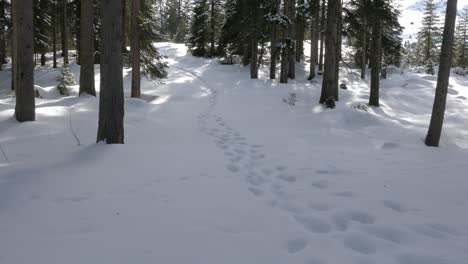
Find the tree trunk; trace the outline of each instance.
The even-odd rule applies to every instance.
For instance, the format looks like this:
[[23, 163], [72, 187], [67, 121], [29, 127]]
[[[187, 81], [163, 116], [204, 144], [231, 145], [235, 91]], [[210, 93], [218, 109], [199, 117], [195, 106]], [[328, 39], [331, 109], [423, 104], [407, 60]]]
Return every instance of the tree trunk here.
[[64, 66], [69, 64], [68, 51], [68, 35], [67, 10], [67, 4], [68, 0], [62, 0], [62, 15], [61, 20], [62, 18], [61, 25], [61, 32], [62, 50], [62, 54], [64, 62]]
[[51, 4], [52, 6], [52, 19], [51, 23], [52, 29], [52, 40], [53, 58], [53, 68], [57, 68], [57, 42], [56, 23], [56, 13], [57, 9], [56, 8], [56, 0], [53, 0]]
[[342, 1], [344, 0], [339, 0], [339, 5], [336, 11], [337, 23], [336, 35], [337, 39], [336, 51], [335, 56], [336, 54], [335, 73], [336, 81], [334, 82], [333, 91], [333, 95], [336, 101], [340, 100], [339, 99], [339, 70], [340, 64], [342, 57], [342, 16]]
[[[306, 18], [302, 15], [304, 14], [298, 14], [296, 17], [296, 22], [297, 20], [296, 27], [296, 44], [297, 42], [296, 49], [296, 62], [300, 62], [301, 59], [304, 53], [304, 44], [305, 24], [305, 20]], [[298, 0], [298, 5], [301, 6], [304, 4], [304, 0]]]
[[318, 71], [320, 75], [323, 71], [323, 67], [324, 49], [325, 38], [326, 24], [326, 0], [322, 0], [321, 11], [320, 34], [320, 45], [319, 62]]
[[[2, 36], [5, 34], [5, 29], [3, 25], [1, 26], [0, 27], [0, 71], [2, 70], [2, 66], [5, 62], [6, 52], [6, 40], [5, 42], [6, 36]], [[0, 17], [5, 17], [5, 4], [3, 0], [0, 0]]]
[[122, 36], [122, 42], [123, 52], [125, 55], [128, 51], [127, 50], [127, 46], [126, 23], [126, 17], [127, 9], [126, 0], [122, 0]]
[[296, 64], [295, 55], [296, 47], [297, 43], [295, 42], [296, 38], [295, 39], [296, 21], [296, 7], [295, 9], [296, 0], [288, 0], [290, 6], [288, 9], [288, 13], [284, 12], [290, 19], [291, 23], [288, 27], [288, 37], [291, 43], [289, 54], [288, 52], [289, 58], [288, 77], [291, 79], [295, 79], [295, 62]]
[[16, 47], [17, 49], [16, 42], [16, 29], [14, 24], [15, 18], [15, 11], [12, 4], [11, 9], [11, 19], [12, 29], [11, 48], [12, 70], [11, 85], [11, 90], [14, 91], [16, 86], [16, 75], [17, 69], [16, 71], [17, 65], [17, 56]]
[[93, 96], [96, 96], [94, 74], [94, 28], [93, 24], [94, 12], [93, 0], [81, 0], [81, 22], [80, 28], [81, 46], [80, 44], [81, 52], [80, 50], [81, 57], [80, 80], [80, 84], [79, 95], [86, 93]]
[[336, 74], [336, 57], [337, 59], [336, 51], [338, 43], [337, 41], [337, 37], [338, 21], [337, 14], [340, 7], [340, 0], [328, 0], [326, 31], [325, 58], [324, 69], [322, 87], [320, 101], [319, 101], [322, 105], [327, 99], [332, 98], [336, 100], [334, 90], [336, 85], [338, 87], [338, 78]]
[[379, 107], [379, 94], [380, 78], [381, 64], [382, 42], [382, 26], [380, 21], [374, 21], [372, 29], [372, 47], [370, 55], [371, 63], [371, 85], [370, 92], [369, 105]]
[[364, 15], [363, 21], [362, 34], [362, 43], [361, 62], [361, 79], [365, 79], [366, 74], [367, 50], [367, 27], [368, 29], [367, 22], [367, 15]]
[[101, 34], [102, 38], [101, 71], [101, 85], [99, 111], [99, 120], [97, 138], [97, 142], [104, 141], [108, 144], [124, 144], [124, 105], [123, 82], [122, 66], [123, 62], [122, 51], [122, 18], [121, 14], [122, 10], [122, 1], [108, 0], [102, 0], [102, 10], [106, 10], [102, 14], [102, 29]]
[[132, 78], [131, 97], [137, 98], [141, 98], [141, 80], [140, 59], [141, 55], [140, 44], [140, 40], [141, 30], [139, 17], [140, 15], [141, 5], [140, 0], [132, 0], [132, 10], [131, 25], [132, 29], [131, 36], [131, 47], [132, 69]]
[[[287, 31], [283, 33], [284, 35], [282, 43], [281, 52], [281, 68], [280, 79], [280, 83], [286, 83], [288, 82], [289, 70], [290, 62], [289, 64], [290, 50], [291, 52], [290, 46], [292, 46], [290, 37], [289, 32], [290, 34], [289, 26]], [[285, 15], [289, 17], [290, 13], [289, 8], [290, 10], [290, 1], [292, 0], [284, 0], [284, 4], [283, 11]]]
[[318, 38], [317, 40], [318, 34], [317, 29], [318, 29], [317, 25], [319, 20], [319, 14], [320, 16], [319, 7], [320, 3], [319, 0], [315, 0], [314, 2], [314, 6], [310, 7], [312, 8], [312, 13], [310, 21], [311, 46], [310, 67], [310, 71], [309, 75], [308, 80], [313, 80], [316, 76], [316, 70], [318, 46]]
[[215, 0], [211, 0], [211, 13], [210, 24], [211, 28], [210, 35], [210, 55], [211, 57], [215, 55], [215, 15]]
[[255, 32], [251, 37], [251, 43], [252, 57], [250, 65], [251, 79], [258, 79], [258, 41], [256, 37], [256, 36]]
[[[270, 51], [271, 59], [270, 57], [271, 62], [270, 67], [270, 79], [276, 79], [276, 68], [278, 52], [277, 42], [278, 36], [278, 28], [276, 23], [274, 23], [272, 27], [271, 40], [271, 46]], [[276, 14], [280, 14], [280, 4], [281, 0], [274, 0], [275, 4]]]
[[441, 51], [439, 69], [438, 78], [434, 103], [431, 120], [427, 136], [424, 143], [428, 146], [438, 146], [440, 140], [444, 118], [446, 103], [452, 59], [452, 52], [454, 41], [455, 22], [457, 14], [457, 0], [448, 0], [442, 44]]
[[33, 46], [33, 0], [24, 0], [22, 1], [13, 1], [13, 11], [14, 15], [13, 26], [15, 28], [13, 37], [16, 55], [16, 71], [14, 76], [15, 80], [16, 98], [15, 117], [20, 122], [35, 120], [35, 107], [34, 84]]

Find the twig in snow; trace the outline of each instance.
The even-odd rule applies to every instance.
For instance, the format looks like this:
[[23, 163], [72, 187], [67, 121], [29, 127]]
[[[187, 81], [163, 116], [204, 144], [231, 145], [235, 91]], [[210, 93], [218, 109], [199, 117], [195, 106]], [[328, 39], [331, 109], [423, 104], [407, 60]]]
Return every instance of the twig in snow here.
[[7, 154], [6, 156], [6, 153], [1, 145], [0, 146], [0, 151], [2, 154], [4, 158], [7, 163], [10, 163], [10, 159], [9, 161]]
[[81, 143], [77, 135], [74, 130], [72, 122], [72, 108], [70, 108], [69, 115], [69, 127], [76, 141], [78, 146], [82, 145], [81, 144]]

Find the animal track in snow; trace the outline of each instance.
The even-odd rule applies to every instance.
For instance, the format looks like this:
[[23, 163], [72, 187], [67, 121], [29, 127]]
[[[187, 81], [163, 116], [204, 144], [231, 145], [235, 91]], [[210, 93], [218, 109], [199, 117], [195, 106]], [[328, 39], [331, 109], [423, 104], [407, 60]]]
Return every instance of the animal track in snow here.
[[309, 242], [306, 238], [301, 237], [297, 237], [299, 238], [292, 239], [288, 241], [287, 242], [285, 247], [288, 252], [292, 254], [295, 253], [299, 252], [305, 249], [307, 246]]
[[343, 240], [344, 245], [356, 252], [363, 254], [373, 254], [377, 252], [377, 249], [375, 244], [374, 241], [363, 234], [358, 233], [354, 232], [356, 233], [347, 234]]
[[308, 217], [296, 215], [295, 214], [294, 219], [300, 224], [307, 230], [314, 233], [329, 233], [331, 230], [331, 225], [324, 221], [320, 219], [312, 217]]
[[404, 206], [399, 203], [395, 201], [388, 200], [384, 200], [383, 202], [382, 200], [383, 205], [388, 208], [393, 210], [399, 213], [403, 213], [407, 211], [404, 207]]
[[318, 180], [320, 181], [316, 181], [312, 183], [312, 187], [313, 185], [314, 187], [319, 189], [323, 189], [327, 188], [329, 184], [327, 180]]
[[395, 243], [400, 244], [405, 244], [409, 242], [409, 234], [406, 232], [392, 227], [378, 226], [370, 226], [365, 228], [364, 227], [364, 231], [369, 234], [381, 239]]

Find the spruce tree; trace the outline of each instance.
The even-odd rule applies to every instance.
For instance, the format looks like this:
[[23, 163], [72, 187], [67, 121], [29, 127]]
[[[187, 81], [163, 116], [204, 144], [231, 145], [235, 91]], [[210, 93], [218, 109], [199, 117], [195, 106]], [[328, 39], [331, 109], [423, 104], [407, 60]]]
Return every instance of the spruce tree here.
[[79, 95], [86, 93], [93, 96], [96, 96], [94, 76], [94, 30], [93, 23], [94, 15], [93, 0], [81, 0], [81, 23], [80, 28], [81, 32], [80, 35], [81, 39], [80, 44], [81, 42], [80, 49], [81, 47], [80, 55], [81, 59], [80, 78], [80, 84]]
[[192, 24], [191, 29], [191, 35], [189, 38], [189, 47], [192, 53], [192, 55], [201, 57], [207, 55], [207, 44], [209, 39], [210, 31], [208, 23], [209, 16], [208, 13], [209, 9], [207, 0], [194, 0], [194, 6], [193, 11], [194, 15]]
[[422, 27], [418, 34], [418, 40], [422, 46], [423, 58], [423, 64], [426, 65], [426, 73], [432, 73], [433, 71], [432, 62], [437, 60], [438, 53], [437, 48], [440, 42], [440, 36], [441, 36], [439, 24], [439, 17], [437, 13], [437, 7], [434, 0], [425, 0], [425, 4], [424, 15], [422, 22]]
[[458, 22], [456, 30], [456, 36], [455, 57], [455, 65], [464, 69], [468, 67], [468, 6], [466, 6], [461, 12], [458, 18]]

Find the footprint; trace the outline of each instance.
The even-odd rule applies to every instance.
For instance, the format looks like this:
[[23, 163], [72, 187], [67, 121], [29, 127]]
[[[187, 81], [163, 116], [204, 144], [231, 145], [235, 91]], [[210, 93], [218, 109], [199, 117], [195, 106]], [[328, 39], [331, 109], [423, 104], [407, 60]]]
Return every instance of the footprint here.
[[354, 221], [363, 224], [373, 224], [375, 221], [375, 217], [371, 215], [364, 212], [356, 211], [350, 211], [352, 212], [340, 213], [334, 214], [332, 217], [333, 221], [338, 228], [339, 230], [344, 231], [348, 229], [348, 226], [350, 221]]
[[275, 169], [280, 172], [283, 172], [287, 170], [287, 166], [279, 165], [281, 166], [276, 166], [276, 168]]
[[312, 183], [312, 187], [313, 186], [319, 189], [324, 189], [328, 187], [328, 181], [326, 180], [318, 180], [320, 181], [316, 181]]
[[362, 234], [354, 232], [350, 234], [346, 235], [343, 241], [344, 245], [353, 250], [359, 253], [368, 255], [369, 254], [373, 254], [377, 252], [377, 249], [375, 244], [373, 240]]
[[398, 148], [400, 145], [398, 143], [394, 142], [386, 142], [382, 145], [381, 149], [384, 150], [389, 150]]
[[308, 217], [296, 215], [295, 214], [294, 219], [300, 224], [307, 230], [314, 233], [329, 233], [331, 230], [331, 225], [324, 221], [323, 220], [311, 217]]
[[403, 213], [407, 211], [404, 207], [404, 206], [399, 203], [395, 201], [388, 200], [384, 200], [383, 202], [382, 200], [383, 205], [388, 208], [393, 210], [399, 213]]
[[344, 192], [339, 192], [333, 193], [334, 196], [343, 197], [352, 197], [354, 196], [353, 192], [349, 191], [342, 191]]
[[263, 195], [263, 191], [257, 188], [249, 187], [248, 190], [254, 195], [258, 197], [258, 196], [262, 196]]
[[309, 242], [306, 238], [301, 237], [297, 237], [299, 238], [292, 239], [288, 241], [287, 242], [285, 247], [288, 252], [289, 253], [293, 254], [301, 251], [305, 249]]
[[233, 164], [230, 164], [226, 166], [227, 170], [228, 170], [233, 173], [235, 173], [239, 171], [239, 167], [237, 167], [237, 166]]
[[324, 203], [319, 203], [313, 202], [315, 203], [309, 203], [308, 207], [311, 209], [318, 211], [328, 211], [330, 209], [329, 205], [328, 205]]
[[408, 233], [398, 229], [392, 227], [378, 226], [371, 226], [364, 229], [365, 232], [378, 238], [395, 243], [400, 244], [405, 244], [409, 241], [409, 237]]
[[453, 263], [439, 257], [430, 256], [424, 255], [418, 255], [411, 253], [407, 253], [403, 254], [400, 254], [394, 257], [401, 264], [442, 264]]
[[248, 182], [253, 185], [256, 186], [258, 186], [264, 184], [266, 182], [264, 178], [257, 174], [258, 173], [250, 172], [246, 177]]
[[276, 177], [284, 181], [289, 182], [295, 182], [297, 180], [295, 176], [290, 175], [286, 174], [281, 174]]

